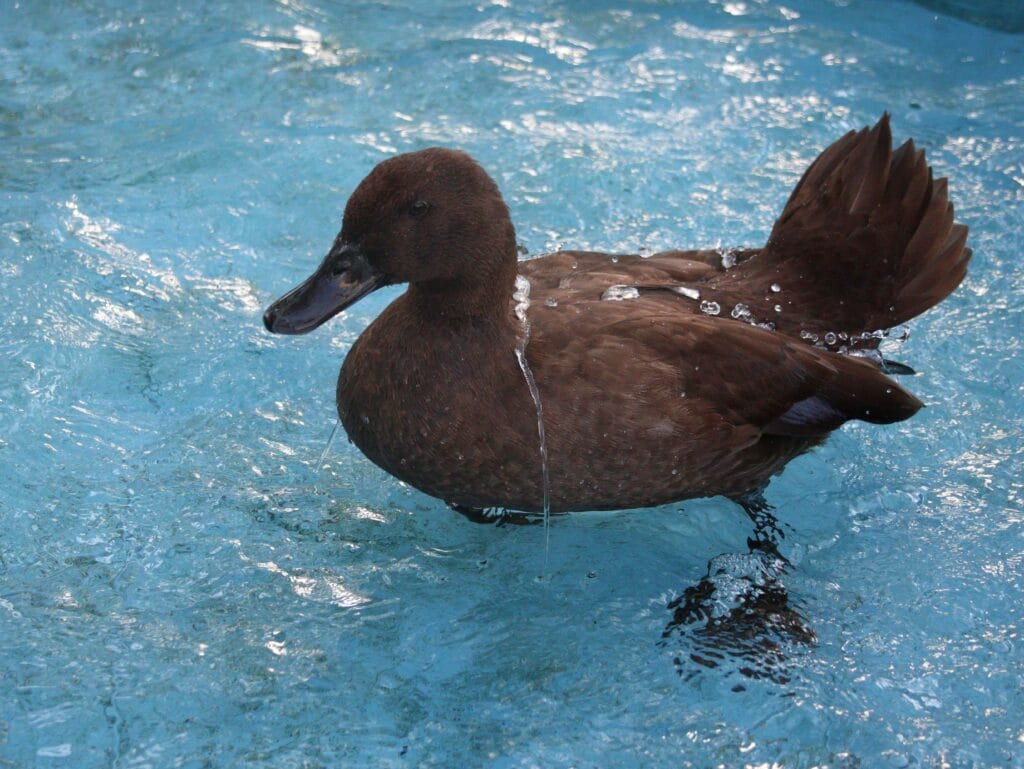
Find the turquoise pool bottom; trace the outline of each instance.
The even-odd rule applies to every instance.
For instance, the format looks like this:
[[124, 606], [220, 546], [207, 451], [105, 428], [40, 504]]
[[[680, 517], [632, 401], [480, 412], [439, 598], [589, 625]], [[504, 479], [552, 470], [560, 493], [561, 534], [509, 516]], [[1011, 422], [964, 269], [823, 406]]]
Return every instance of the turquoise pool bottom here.
[[[0, 759], [11, 766], [140, 767], [499, 766], [1004, 767], [1022, 764], [1021, 697], [1021, 319], [1022, 39], [900, 3], [701, 3], [577, 7], [256, 3], [180, 8], [152, 3], [89, 2], [61, 8], [25, 3], [0, 10], [0, 130], [7, 150], [0, 159], [0, 293], [4, 301], [0, 377], [0, 517]], [[540, 528], [477, 526], [381, 473], [341, 438], [317, 471], [333, 422], [334, 377], [349, 345], [400, 288], [374, 296], [308, 338], [274, 340], [259, 325], [266, 303], [314, 267], [334, 236], [346, 194], [378, 160], [433, 143], [467, 148], [496, 176], [531, 255], [563, 246], [617, 251], [761, 243], [803, 167], [837, 135], [875, 120], [890, 109], [898, 141], [912, 135], [949, 183], [976, 254], [967, 284], [939, 308], [914, 322], [898, 357], [921, 373], [905, 382], [929, 404], [914, 420], [888, 428], [848, 425], [823, 448], [797, 460], [767, 490], [781, 525], [788, 611], [751, 636], [769, 641], [770, 676], [743, 675], [750, 658], [733, 656], [676, 611], [712, 599], [701, 579], [727, 554], [746, 554], [752, 523], [723, 499], [554, 520], [547, 570]]]

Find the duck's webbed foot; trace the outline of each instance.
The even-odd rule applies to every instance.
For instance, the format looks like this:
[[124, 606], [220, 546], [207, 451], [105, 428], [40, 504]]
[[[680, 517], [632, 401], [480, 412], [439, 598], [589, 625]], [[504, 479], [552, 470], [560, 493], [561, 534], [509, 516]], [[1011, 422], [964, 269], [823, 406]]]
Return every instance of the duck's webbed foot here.
[[[789, 602], [788, 594], [780, 579], [791, 565], [777, 548], [784, 535], [770, 506], [760, 494], [737, 501], [755, 524], [754, 536], [748, 539], [749, 553], [725, 553], [710, 559], [706, 576], [668, 604], [672, 616], [663, 633], [660, 645], [668, 647], [669, 639], [677, 637], [683, 646], [673, 660], [680, 674], [689, 680], [703, 668], [724, 668], [726, 675], [736, 672], [748, 678], [767, 679], [783, 684], [789, 681], [786, 650], [795, 643], [810, 644], [816, 640], [815, 634], [806, 626], [802, 616]], [[743, 690], [743, 684], [737, 684], [733, 690]]]
[[484, 508], [471, 507], [449, 502], [448, 506], [471, 522], [479, 524], [502, 525], [535, 525], [543, 522], [543, 515], [513, 511], [498, 507]]

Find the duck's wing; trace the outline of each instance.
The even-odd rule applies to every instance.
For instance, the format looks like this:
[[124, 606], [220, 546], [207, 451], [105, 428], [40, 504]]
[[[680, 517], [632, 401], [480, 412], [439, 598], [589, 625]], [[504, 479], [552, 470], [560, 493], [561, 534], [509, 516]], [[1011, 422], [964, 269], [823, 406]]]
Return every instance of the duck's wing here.
[[540, 302], [548, 301], [564, 304], [597, 300], [611, 286], [648, 286], [657, 287], [683, 285], [700, 282], [722, 269], [719, 252], [703, 251], [681, 251], [665, 252], [645, 257], [635, 255], [577, 251], [563, 251], [520, 262], [518, 271], [531, 282], [531, 301]]
[[[754, 326], [720, 318], [666, 312], [667, 303], [637, 302], [600, 303], [579, 315], [580, 324], [539, 324], [537, 336], [530, 346], [529, 359], [539, 382], [557, 398], [559, 392], [586, 393], [576, 411], [604, 403], [616, 420], [644, 422], [651, 413], [673, 422], [681, 433], [734, 443], [739, 448], [766, 435], [821, 437], [851, 418], [883, 424], [910, 418], [922, 405], [920, 401], [863, 359], [831, 353]], [[642, 305], [622, 310], [606, 307], [610, 305]], [[597, 328], [600, 315], [610, 320]]]
[[796, 336], [802, 331], [823, 335], [828, 331], [853, 335], [904, 323], [942, 300], [962, 282], [972, 250], [966, 247], [967, 227], [955, 222], [945, 179], [935, 180], [923, 154], [910, 139], [893, 152], [888, 114], [872, 128], [848, 133], [824, 151], [808, 168], [790, 197], [763, 250], [734, 269], [709, 277], [701, 292], [728, 310], [741, 303], [749, 309], [753, 320], [773, 323], [779, 331]]

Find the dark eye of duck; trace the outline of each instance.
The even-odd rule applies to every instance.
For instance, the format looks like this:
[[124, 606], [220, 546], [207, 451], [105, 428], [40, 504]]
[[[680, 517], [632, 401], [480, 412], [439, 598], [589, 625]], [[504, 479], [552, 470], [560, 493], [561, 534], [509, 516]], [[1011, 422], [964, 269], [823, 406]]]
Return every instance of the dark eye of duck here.
[[409, 205], [408, 212], [413, 218], [421, 218], [430, 210], [430, 205], [427, 201], [420, 199]]

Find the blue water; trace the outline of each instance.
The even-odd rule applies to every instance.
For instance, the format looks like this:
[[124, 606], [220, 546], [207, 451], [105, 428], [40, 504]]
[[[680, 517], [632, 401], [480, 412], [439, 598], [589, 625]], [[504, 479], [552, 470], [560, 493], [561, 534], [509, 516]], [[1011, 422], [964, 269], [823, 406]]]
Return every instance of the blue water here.
[[[0, 767], [831, 767], [1024, 767], [1024, 550], [1022, 300], [1024, 293], [1024, 40], [991, 4], [984, 27], [906, 2], [850, 0], [534, 3], [267, 2], [6, 2], [0, 8], [0, 621]], [[334, 238], [345, 197], [378, 160], [437, 143], [470, 150], [498, 180], [531, 256], [562, 246], [621, 251], [761, 243], [804, 166], [836, 136], [876, 119], [889, 109], [898, 141], [913, 135], [949, 186], [976, 253], [964, 286], [915, 323], [898, 357], [921, 372], [907, 384], [929, 405], [914, 420], [887, 428], [848, 424], [824, 447], [792, 463], [767, 491], [785, 531], [789, 604], [817, 639], [776, 638], [782, 675], [751, 679], [727, 658], [715, 669], [690, 663], [695, 635], [670, 631], [668, 603], [704, 576], [711, 557], [745, 552], [751, 524], [736, 506], [720, 498], [614, 514], [580, 514], [554, 520], [547, 572], [541, 528], [477, 526], [382, 473], [342, 438], [317, 470], [334, 422], [334, 380], [345, 350], [397, 291], [379, 292], [307, 338], [272, 338], [261, 329], [261, 309], [309, 272]]]

